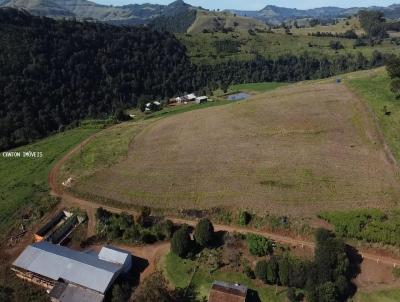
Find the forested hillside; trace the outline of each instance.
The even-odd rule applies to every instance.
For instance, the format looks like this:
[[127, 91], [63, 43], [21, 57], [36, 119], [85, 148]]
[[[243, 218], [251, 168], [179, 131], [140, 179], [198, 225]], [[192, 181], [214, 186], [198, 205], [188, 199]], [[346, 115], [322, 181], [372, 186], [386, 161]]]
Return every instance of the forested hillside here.
[[170, 96], [183, 91], [190, 91], [194, 89], [190, 73], [191, 65], [186, 57], [185, 48], [170, 34], [157, 32], [144, 28], [124, 28], [107, 25], [66, 21], [56, 21], [45, 18], [33, 17], [26, 13], [10, 9], [0, 9], [0, 149], [5, 149], [32, 141], [86, 117], [104, 117], [121, 107], [136, 106], [138, 102]]
[[[42, 17], [34, 17], [25, 12], [12, 9], [0, 9], [0, 150], [7, 149], [33, 141], [77, 123], [84, 118], [101, 118], [108, 117], [119, 109], [134, 107], [154, 99], [163, 99], [187, 92], [199, 91], [200, 93], [209, 94], [218, 87], [225, 89], [231, 84], [250, 82], [277, 81], [286, 82], [327, 77], [339, 73], [378, 66], [383, 63], [383, 55], [376, 50], [370, 57], [365, 57], [362, 53], [327, 55], [302, 52], [271, 57], [255, 52], [254, 57], [245, 60], [235, 59], [215, 63], [198, 64], [187, 57], [187, 49], [171, 34], [152, 30], [148, 28], [123, 27], [94, 23], [47, 19]], [[213, 46], [220, 53], [236, 51], [240, 44], [234, 43], [229, 44], [215, 40]]]

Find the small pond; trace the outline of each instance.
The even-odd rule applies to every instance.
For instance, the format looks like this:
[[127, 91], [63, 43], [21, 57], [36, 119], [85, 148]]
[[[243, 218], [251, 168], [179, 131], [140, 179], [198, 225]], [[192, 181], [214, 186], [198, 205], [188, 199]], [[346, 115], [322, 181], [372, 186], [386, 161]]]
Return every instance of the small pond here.
[[227, 97], [228, 100], [233, 101], [239, 101], [248, 99], [251, 95], [247, 93], [241, 92], [240, 93], [232, 94]]

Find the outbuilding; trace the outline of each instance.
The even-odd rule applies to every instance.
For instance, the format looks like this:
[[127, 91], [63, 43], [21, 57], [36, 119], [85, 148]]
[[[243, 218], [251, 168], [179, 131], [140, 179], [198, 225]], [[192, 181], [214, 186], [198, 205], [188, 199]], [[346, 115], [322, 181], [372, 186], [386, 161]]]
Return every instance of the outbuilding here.
[[219, 281], [215, 281], [212, 286], [209, 297], [208, 302], [246, 302], [248, 288], [244, 286], [237, 284], [232, 284], [225, 282]]
[[42, 241], [28, 246], [12, 264], [12, 269], [18, 277], [46, 288], [50, 291], [50, 295], [53, 301], [66, 302], [79, 302], [94, 301], [99, 302], [103, 301], [105, 293], [108, 291], [120, 274], [129, 271], [132, 265], [132, 258], [130, 253], [122, 250], [111, 247], [103, 247], [98, 254], [77, 251], [58, 245], [52, 244], [46, 241]]

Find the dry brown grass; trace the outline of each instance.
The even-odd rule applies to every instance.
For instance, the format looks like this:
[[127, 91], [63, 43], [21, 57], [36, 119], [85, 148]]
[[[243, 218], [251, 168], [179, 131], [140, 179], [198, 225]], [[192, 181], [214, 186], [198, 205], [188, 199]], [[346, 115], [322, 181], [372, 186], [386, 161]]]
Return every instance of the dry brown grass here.
[[233, 208], [250, 208], [260, 211], [269, 211], [279, 214], [295, 214], [312, 215], [322, 210], [345, 209], [374, 206], [389, 207], [395, 205], [400, 196], [400, 188], [396, 175], [396, 169], [388, 160], [374, 125], [363, 105], [345, 86], [332, 83], [294, 85], [258, 96], [249, 101], [185, 113], [157, 121], [148, 127], [136, 137], [126, 159], [115, 165], [100, 172], [76, 186], [79, 191], [95, 194], [128, 203], [173, 208], [206, 208], [218, 206]]

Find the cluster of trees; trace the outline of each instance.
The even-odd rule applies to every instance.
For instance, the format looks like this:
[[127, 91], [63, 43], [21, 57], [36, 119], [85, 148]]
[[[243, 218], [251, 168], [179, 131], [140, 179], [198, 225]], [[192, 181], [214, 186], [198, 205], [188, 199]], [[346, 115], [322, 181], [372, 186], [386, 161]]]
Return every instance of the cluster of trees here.
[[359, 12], [359, 18], [361, 26], [370, 40], [381, 40], [388, 37], [386, 23], [383, 12], [377, 11], [370, 11], [364, 10]]
[[374, 51], [371, 58], [367, 58], [360, 51], [357, 55], [348, 54], [344, 54], [333, 56], [327, 56], [323, 55], [318, 57], [306, 52], [299, 55], [286, 55], [275, 58], [268, 58], [258, 55], [252, 61], [232, 61], [211, 65], [204, 65], [198, 66], [198, 74], [195, 82], [205, 81], [200, 83], [202, 87], [206, 87], [206, 91], [220, 86], [224, 91], [231, 84], [258, 82], [268, 82], [272, 81], [281, 82], [291, 82], [329, 77], [339, 73], [355, 71], [361, 69], [376, 67], [384, 64], [384, 55], [378, 51]]
[[329, 43], [331, 49], [337, 50], [344, 49], [344, 47], [342, 43], [338, 40], [334, 40], [330, 41], [330, 45]]
[[[54, 132], [63, 130], [68, 125], [78, 125], [79, 121], [89, 118], [104, 118], [112, 115], [123, 119], [122, 109], [141, 105], [151, 100], [160, 100], [189, 92], [199, 92], [203, 94], [209, 94], [217, 88], [225, 89], [231, 84], [267, 81], [283, 81], [287, 82], [327, 77], [340, 73], [381, 65], [383, 60], [381, 54], [376, 51], [370, 61], [362, 55], [315, 56], [308, 53], [297, 55], [283, 55], [277, 58], [266, 58], [258, 55], [251, 61], [231, 61], [218, 64], [202, 65], [197, 66], [191, 63], [186, 54], [186, 48], [170, 33], [154, 31], [149, 28], [119, 27], [104, 24], [50, 19], [41, 17], [34, 17], [25, 12], [11, 9], [0, 9], [0, 151], [34, 141]], [[215, 47], [223, 51], [236, 51], [240, 45], [235, 42], [216, 42]]]
[[133, 216], [125, 213], [119, 214], [115, 214], [101, 208], [96, 211], [97, 227], [97, 236], [102, 239], [123, 241], [130, 243], [145, 243], [149, 244], [161, 240], [167, 240], [171, 238], [174, 231], [174, 224], [169, 220], [165, 220], [152, 216], [149, 208], [146, 207], [142, 209], [141, 213], [136, 222], [135, 221]]
[[387, 57], [386, 63], [386, 67], [388, 74], [391, 79], [391, 91], [396, 94], [396, 98], [400, 98], [400, 57], [395, 55], [394, 55]]
[[378, 209], [367, 209], [363, 210], [356, 210], [348, 212], [332, 212], [320, 214], [321, 218], [325, 219], [334, 225], [336, 233], [342, 237], [358, 239], [359, 240], [364, 240], [368, 242], [374, 242], [392, 245], [400, 246], [400, 239], [398, 231], [400, 228], [400, 213], [396, 211], [390, 213], [390, 215], [387, 214]]
[[129, 106], [137, 106], [149, 100], [159, 99], [194, 90], [199, 86], [192, 78], [192, 65], [186, 55], [186, 49], [172, 34], [162, 33], [145, 28], [133, 27], [118, 27], [104, 24], [61, 20], [57, 21], [48, 18], [34, 17], [25, 12], [11, 9], [0, 9], [0, 150], [27, 143], [56, 131], [66, 125], [73, 124], [85, 118], [103, 118], [122, 108]]
[[353, 273], [347, 253], [345, 244], [342, 240], [335, 238], [333, 234], [326, 230], [321, 229], [316, 232], [316, 244], [314, 261], [303, 261], [292, 258], [286, 255], [280, 257], [274, 256], [270, 257], [269, 260], [260, 260], [256, 265], [254, 272], [256, 277], [265, 283], [272, 284], [278, 284], [292, 288], [288, 293], [288, 298], [292, 301], [298, 301], [303, 300], [301, 296], [295, 294], [294, 288], [305, 290], [308, 302], [344, 301], [353, 294], [353, 287], [351, 281]]
[[357, 39], [358, 37], [358, 36], [354, 30], [347, 30], [346, 32], [342, 33], [323, 32], [318, 31], [314, 33], [314, 32], [310, 34], [309, 35], [317, 37], [331, 37], [340, 38], [353, 39]]
[[213, 245], [215, 237], [213, 224], [211, 222], [208, 218], [202, 218], [197, 224], [194, 230], [194, 240], [191, 239], [191, 231], [190, 226], [184, 225], [178, 230], [173, 234], [171, 242], [171, 251], [179, 257], [184, 258], [192, 255], [201, 248], [210, 247]]

